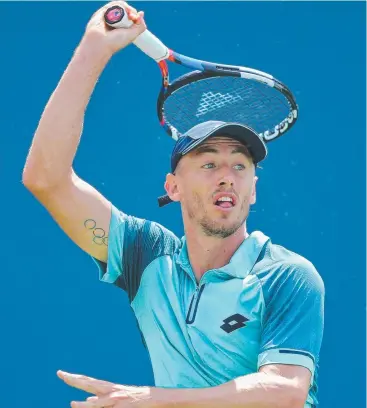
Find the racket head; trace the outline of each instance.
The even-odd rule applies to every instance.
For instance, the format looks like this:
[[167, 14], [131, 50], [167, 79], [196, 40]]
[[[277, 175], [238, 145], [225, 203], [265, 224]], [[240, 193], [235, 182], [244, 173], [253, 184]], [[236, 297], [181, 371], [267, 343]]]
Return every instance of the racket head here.
[[288, 132], [294, 125], [298, 118], [298, 107], [291, 91], [281, 82], [268, 74], [248, 68], [215, 64], [195, 60], [172, 53], [170, 60], [191, 67], [200, 68], [180, 76], [169, 84], [167, 66], [161, 68], [163, 79], [162, 85], [157, 102], [157, 113], [159, 121], [167, 134], [175, 140], [194, 126], [204, 121], [217, 120], [227, 122], [241, 123], [255, 130], [266, 144]]

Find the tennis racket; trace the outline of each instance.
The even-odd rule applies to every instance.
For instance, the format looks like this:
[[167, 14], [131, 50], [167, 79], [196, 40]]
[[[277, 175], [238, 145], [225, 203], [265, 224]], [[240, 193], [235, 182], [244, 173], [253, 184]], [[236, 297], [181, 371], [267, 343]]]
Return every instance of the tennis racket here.
[[[169, 136], [176, 140], [192, 127], [202, 122], [213, 120], [240, 123], [250, 127], [256, 131], [265, 143], [273, 140], [283, 135], [293, 127], [298, 117], [298, 107], [294, 97], [289, 89], [281, 82], [269, 74], [251, 68], [207, 62], [182, 55], [168, 48], [148, 30], [146, 30], [134, 40], [134, 44], [146, 54], [157, 62], [162, 76], [162, 82], [157, 101], [157, 114], [160, 123]], [[123, 7], [113, 5], [105, 11], [104, 18], [107, 25], [113, 28], [126, 28], [134, 24], [129, 19]], [[169, 70], [167, 62], [178, 64], [191, 70], [170, 82]]]

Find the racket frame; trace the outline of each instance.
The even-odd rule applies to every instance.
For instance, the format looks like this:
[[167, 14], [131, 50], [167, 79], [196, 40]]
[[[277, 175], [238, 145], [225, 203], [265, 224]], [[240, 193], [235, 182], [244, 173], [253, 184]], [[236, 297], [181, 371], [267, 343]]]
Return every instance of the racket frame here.
[[[284, 95], [289, 105], [289, 115], [285, 118], [272, 130], [268, 130], [258, 134], [266, 143], [280, 137], [294, 125], [298, 117], [298, 106], [292, 93], [286, 85], [269, 74], [261, 71], [246, 67], [215, 63], [199, 60], [182, 55], [169, 49], [169, 55], [165, 59], [158, 62], [162, 77], [162, 83], [157, 102], [157, 113], [160, 124], [164, 129], [174, 140], [178, 140], [180, 133], [166, 118], [164, 112], [164, 104], [168, 97], [181, 88], [191, 83], [210, 78], [219, 77], [235, 77], [260, 82], [267, 86], [274, 88]], [[169, 72], [167, 60], [174, 63], [181, 65], [193, 71], [180, 76], [171, 82], [169, 80]]]

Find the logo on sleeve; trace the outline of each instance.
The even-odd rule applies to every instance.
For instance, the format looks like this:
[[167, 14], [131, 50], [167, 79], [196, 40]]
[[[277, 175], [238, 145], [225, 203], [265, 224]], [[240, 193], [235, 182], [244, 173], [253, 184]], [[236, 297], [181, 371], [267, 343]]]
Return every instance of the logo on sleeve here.
[[249, 319], [237, 313], [237, 314], [232, 315], [222, 321], [225, 323], [219, 327], [227, 333], [230, 333], [245, 326], [245, 324]]

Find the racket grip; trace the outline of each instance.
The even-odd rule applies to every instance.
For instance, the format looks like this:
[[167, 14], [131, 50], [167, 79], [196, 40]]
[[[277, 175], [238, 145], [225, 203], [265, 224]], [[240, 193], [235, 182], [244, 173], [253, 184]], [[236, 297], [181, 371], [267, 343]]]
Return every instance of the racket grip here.
[[[158, 62], [165, 59], [169, 57], [169, 49], [154, 35], [150, 31], [146, 29], [143, 33], [138, 36], [133, 42], [138, 48], [151, 58]], [[133, 23], [130, 19], [129, 21], [126, 11], [122, 7], [118, 6], [112, 6], [105, 11], [104, 18], [106, 24], [112, 28], [129, 28]]]
[[138, 48], [146, 54], [157, 62], [167, 59], [169, 56], [169, 51], [167, 47], [154, 35], [148, 30], [146, 30], [136, 38], [133, 42]]

